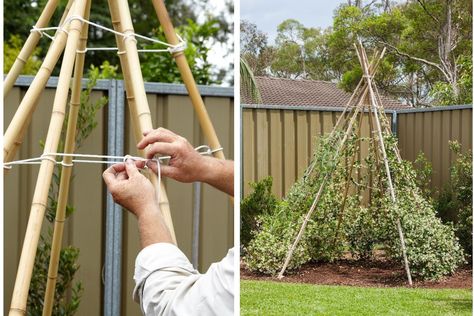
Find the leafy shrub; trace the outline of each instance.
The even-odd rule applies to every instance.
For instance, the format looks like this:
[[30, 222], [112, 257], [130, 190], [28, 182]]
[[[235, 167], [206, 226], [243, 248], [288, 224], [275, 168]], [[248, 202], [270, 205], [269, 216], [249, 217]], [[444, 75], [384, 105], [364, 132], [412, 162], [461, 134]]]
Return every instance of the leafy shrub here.
[[463, 154], [461, 150], [461, 146], [458, 142], [454, 141], [450, 143], [450, 148], [457, 157], [450, 169], [450, 183], [443, 188], [436, 203], [436, 209], [443, 220], [453, 222], [456, 229], [456, 233], [467, 255], [470, 259], [472, 251], [472, 151]]
[[268, 177], [254, 183], [249, 183], [253, 190], [253, 192], [243, 199], [241, 203], [241, 245], [246, 247], [252, 238], [252, 231], [257, 230], [257, 217], [263, 214], [272, 214], [277, 204], [277, 199], [271, 190], [273, 181], [272, 177]]
[[[334, 159], [336, 152], [335, 144], [340, 140], [341, 134], [336, 133], [330, 137], [324, 137], [313, 156], [313, 160], [302, 178], [295, 183], [274, 213], [261, 216], [255, 237], [249, 244], [244, 261], [251, 270], [271, 274], [275, 274], [282, 266], [288, 250], [295, 239], [305, 215], [310, 208], [325, 177], [330, 174], [322, 192], [321, 198], [290, 263], [289, 270], [298, 268], [303, 264], [311, 260], [319, 260], [330, 261], [341, 257], [345, 244], [355, 257], [371, 258], [375, 245], [384, 245], [388, 259], [403, 262], [397, 224], [399, 218], [404, 233], [408, 259], [413, 276], [422, 279], [436, 279], [453, 272], [463, 261], [463, 254], [453, 227], [442, 223], [429, 200], [424, 197], [416, 182], [416, 174], [410, 162], [398, 161], [395, 150], [397, 145], [396, 139], [390, 134], [384, 135], [391, 173], [396, 193], [396, 203], [392, 202], [388, 188], [386, 171], [375, 153], [371, 151], [363, 161], [355, 161], [352, 171], [349, 175], [348, 158], [353, 156], [359, 148], [360, 144], [368, 139], [357, 137], [354, 130], [341, 153], [339, 160]], [[348, 184], [355, 186], [356, 193], [344, 200], [344, 192]]]

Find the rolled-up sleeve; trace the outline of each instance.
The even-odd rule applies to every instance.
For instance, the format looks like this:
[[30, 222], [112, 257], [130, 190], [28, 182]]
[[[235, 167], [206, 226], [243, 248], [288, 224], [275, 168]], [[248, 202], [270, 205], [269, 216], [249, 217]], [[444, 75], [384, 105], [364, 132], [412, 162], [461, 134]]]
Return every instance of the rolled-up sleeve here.
[[234, 251], [232, 248], [223, 260], [217, 263], [213, 263], [205, 274], [200, 274], [193, 267], [185, 255], [174, 245], [167, 243], [157, 243], [144, 248], [138, 255], [136, 260], [134, 277], [136, 285], [134, 290], [133, 297], [140, 305], [144, 315], [233, 315]]

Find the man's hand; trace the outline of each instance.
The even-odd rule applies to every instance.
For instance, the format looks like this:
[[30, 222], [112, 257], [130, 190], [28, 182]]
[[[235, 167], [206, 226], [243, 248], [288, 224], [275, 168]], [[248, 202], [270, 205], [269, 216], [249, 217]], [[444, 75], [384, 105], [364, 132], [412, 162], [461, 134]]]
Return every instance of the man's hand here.
[[[103, 173], [103, 178], [115, 202], [121, 205], [129, 210], [139, 218], [142, 214], [142, 213], [157, 207], [158, 205], [156, 198], [155, 190], [151, 182], [143, 175], [138, 170], [135, 162], [128, 160], [127, 162], [113, 165]], [[137, 162], [138, 164], [142, 162]]]
[[[151, 159], [158, 154], [171, 157], [167, 165], [161, 164], [161, 174], [166, 177], [169, 177], [178, 181], [187, 183], [197, 181], [203, 181], [203, 174], [208, 168], [208, 157], [204, 157], [198, 153], [186, 139], [164, 128], [158, 128], [158, 129], [150, 131], [144, 133], [144, 137], [137, 145], [137, 149], [144, 149], [149, 146], [145, 151], [147, 159]], [[156, 164], [150, 163], [148, 165], [156, 174]]]
[[[233, 196], [233, 183], [234, 167], [232, 161], [218, 159], [211, 157], [206, 157], [196, 152], [192, 145], [184, 138], [164, 128], [160, 128], [144, 133], [144, 137], [137, 145], [138, 149], [146, 149], [146, 158], [151, 159], [158, 154], [172, 157], [169, 161], [168, 165], [160, 165], [162, 175], [176, 180], [182, 182], [193, 182], [197, 181], [207, 183], [228, 194]], [[156, 171], [156, 163], [148, 163], [148, 167], [152, 168], [155, 173]]]
[[115, 164], [109, 168], [103, 173], [103, 177], [106, 184], [113, 197], [114, 201], [126, 208], [136, 216], [138, 220], [141, 244], [143, 248], [155, 243], [164, 242], [169, 243], [173, 243], [170, 233], [165, 223], [156, 199], [155, 190], [151, 182], [145, 176], [141, 174], [137, 168], [144, 166], [143, 162], [134, 162], [129, 160], [125, 163]]

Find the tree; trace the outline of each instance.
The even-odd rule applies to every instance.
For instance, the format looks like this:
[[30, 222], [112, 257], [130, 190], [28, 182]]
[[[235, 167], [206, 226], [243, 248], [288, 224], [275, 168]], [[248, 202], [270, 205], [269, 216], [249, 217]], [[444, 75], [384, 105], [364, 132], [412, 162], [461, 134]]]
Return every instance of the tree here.
[[[175, 27], [186, 26], [190, 20], [199, 25], [206, 25], [212, 22], [217, 25], [217, 31], [208, 34], [209, 38], [201, 41], [209, 48], [213, 45], [227, 42], [233, 31], [231, 18], [233, 7], [231, 2], [227, 0], [226, 11], [218, 14], [207, 9], [207, 1], [201, 0], [192, 1], [180, 0], [166, 0], [166, 5], [173, 23]], [[9, 39], [12, 35], [16, 35], [25, 40], [48, 0], [23, 0], [19, 1], [5, 0], [4, 6], [5, 12], [10, 12], [5, 21], [4, 28], [5, 38]], [[154, 36], [163, 37], [158, 31], [159, 25], [152, 2], [147, 0], [130, 1], [130, 9], [135, 33], [150, 37]], [[91, 26], [88, 35], [88, 47], [116, 47], [114, 34], [100, 30]], [[107, 0], [95, 0], [91, 10], [90, 20], [108, 27], [112, 26]], [[98, 52], [90, 51], [87, 56], [85, 67], [89, 68], [92, 63], [101, 64], [106, 61], [113, 65], [119, 65], [119, 60], [117, 54], [103, 51]], [[218, 81], [228, 72], [232, 71], [232, 64], [222, 69], [216, 67], [209, 62], [210, 66], [206, 68], [208, 80]], [[60, 0], [55, 14], [48, 25], [55, 26], [59, 24], [62, 13], [68, 0]], [[51, 42], [43, 37], [38, 44], [37, 59], [43, 60]], [[54, 68], [53, 75], [59, 75], [59, 64]], [[231, 52], [233, 47], [225, 47]], [[140, 46], [147, 43], [139, 41]], [[203, 56], [197, 56], [198, 60]], [[197, 53], [204, 51], [200, 49]]]
[[241, 56], [255, 76], [264, 76], [269, 74], [269, 68], [274, 57], [274, 49], [268, 45], [268, 35], [257, 29], [255, 24], [245, 20], [241, 20], [240, 29], [241, 34], [240, 39], [240, 44]]

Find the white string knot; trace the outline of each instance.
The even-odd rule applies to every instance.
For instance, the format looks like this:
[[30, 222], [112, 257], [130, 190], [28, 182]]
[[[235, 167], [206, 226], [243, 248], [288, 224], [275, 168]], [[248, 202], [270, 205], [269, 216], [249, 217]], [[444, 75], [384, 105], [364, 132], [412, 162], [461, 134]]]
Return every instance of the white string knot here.
[[31, 30], [30, 28], [30, 33], [37, 32], [40, 34], [40, 37], [43, 37], [43, 31], [35, 26], [32, 26]]
[[53, 162], [55, 164], [59, 163], [52, 157], [51, 156], [50, 158], [51, 154], [42, 154], [40, 157], [41, 160], [47, 160]]
[[167, 50], [172, 54], [173, 54], [185, 51], [185, 50], [187, 47], [187, 43], [184, 41], [182, 41], [177, 44], [173, 46], [168, 48]]
[[[122, 37], [123, 42], [130, 38], [137, 44], [137, 38], [165, 46], [167, 48], [157, 49], [137, 49], [137, 52], [144, 53], [150, 52], [151, 53], [155, 53], [168, 52], [172, 54], [183, 52], [187, 48], [187, 44], [179, 34], [175, 34], [179, 40], [179, 44], [173, 45], [160, 40], [131, 32], [127, 34], [120, 32], [85, 19], [79, 15], [72, 15], [64, 21], [62, 25], [58, 27], [50, 27], [38, 28], [34, 25], [30, 30], [30, 32], [39, 32], [41, 36], [45, 36], [54, 41], [54, 37], [45, 32], [49, 30], [56, 30], [64, 32], [68, 35], [67, 26], [74, 20], [78, 20], [82, 23], [86, 23], [104, 31], [109, 32]], [[99, 47], [93, 48], [94, 47], [83, 50], [77, 50], [76, 53], [85, 53], [91, 51], [117, 51], [118, 56], [127, 53], [124, 51], [118, 51], [118, 47]]]
[[78, 20], [82, 23], [86, 22], [86, 21], [82, 16], [78, 15], [72, 15], [66, 19], [63, 23], [63, 27], [64, 26], [70, 23], [74, 20]]
[[123, 39], [122, 40], [124, 44], [125, 42], [128, 38], [129, 38], [136, 43], [137, 43], [137, 41], [135, 37], [136, 34], [134, 33], [131, 33], [127, 34], [122, 34]]

